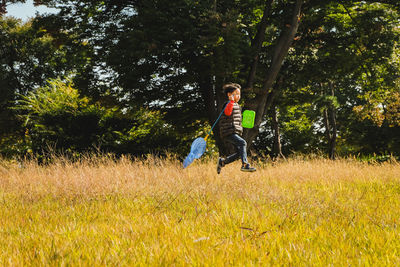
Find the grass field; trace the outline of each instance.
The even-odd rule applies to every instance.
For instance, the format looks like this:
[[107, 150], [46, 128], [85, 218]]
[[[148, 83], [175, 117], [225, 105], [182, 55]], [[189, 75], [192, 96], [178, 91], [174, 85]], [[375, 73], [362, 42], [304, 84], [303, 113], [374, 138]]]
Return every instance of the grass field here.
[[241, 173], [238, 162], [225, 167], [220, 175], [216, 174], [214, 161], [195, 162], [184, 171], [177, 160], [113, 160], [102, 158], [72, 164], [61, 160], [47, 166], [40, 166], [28, 161], [23, 168], [16, 164], [0, 160], [0, 262], [1, 266], [40, 265], [72, 266], [127, 265], [193, 265], [210, 266], [233, 265], [352, 266], [400, 266], [400, 164], [370, 164], [349, 160], [328, 161], [323, 159], [303, 161], [294, 159], [274, 164], [259, 164], [256, 173]]

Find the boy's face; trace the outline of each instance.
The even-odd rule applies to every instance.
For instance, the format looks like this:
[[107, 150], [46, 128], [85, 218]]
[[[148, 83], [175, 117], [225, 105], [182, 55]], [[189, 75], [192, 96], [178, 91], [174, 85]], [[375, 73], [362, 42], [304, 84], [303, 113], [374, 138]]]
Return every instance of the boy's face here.
[[239, 94], [241, 94], [240, 89], [237, 89], [231, 93], [229, 93], [227, 94], [229, 99], [235, 101], [237, 103], [240, 99], [241, 95]]

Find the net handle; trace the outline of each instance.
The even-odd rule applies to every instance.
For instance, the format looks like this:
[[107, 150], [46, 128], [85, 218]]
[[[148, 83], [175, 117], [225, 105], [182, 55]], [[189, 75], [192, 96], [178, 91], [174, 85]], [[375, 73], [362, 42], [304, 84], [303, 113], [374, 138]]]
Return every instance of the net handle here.
[[206, 142], [213, 129], [219, 120], [226, 108], [228, 104], [226, 104], [224, 108], [219, 115], [217, 119], [214, 123], [211, 129], [208, 133], [204, 139]]

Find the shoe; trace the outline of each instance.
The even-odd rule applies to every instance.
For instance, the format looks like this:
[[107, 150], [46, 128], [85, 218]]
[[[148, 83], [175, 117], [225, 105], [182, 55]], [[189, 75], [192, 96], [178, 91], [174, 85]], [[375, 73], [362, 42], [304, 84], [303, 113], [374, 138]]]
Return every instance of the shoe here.
[[256, 168], [253, 167], [252, 168], [248, 162], [247, 164], [241, 167], [241, 171], [248, 172], [252, 172], [256, 171]]
[[217, 168], [217, 173], [220, 174], [222, 167], [224, 167], [225, 164], [224, 163], [225, 160], [223, 158], [219, 157], [218, 159]]

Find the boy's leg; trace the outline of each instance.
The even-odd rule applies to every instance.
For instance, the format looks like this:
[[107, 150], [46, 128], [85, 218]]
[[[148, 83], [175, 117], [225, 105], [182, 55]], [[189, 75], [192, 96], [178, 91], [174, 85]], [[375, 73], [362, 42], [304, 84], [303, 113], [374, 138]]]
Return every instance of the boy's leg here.
[[239, 158], [240, 157], [242, 161], [242, 164], [241, 171], [249, 172], [253, 172], [257, 170], [253, 167], [251, 167], [247, 160], [247, 144], [245, 140], [243, 138], [236, 134], [232, 134], [234, 135], [229, 136], [229, 141], [235, 144], [236, 147], [238, 152], [236, 156], [236, 158]]
[[238, 158], [239, 160], [239, 153], [235, 153], [226, 157], [224, 163], [225, 165], [233, 162], [237, 160]]
[[247, 144], [245, 140], [241, 137], [240, 136], [235, 134], [234, 139], [236, 139], [236, 142], [238, 150], [239, 153], [242, 161], [242, 164], [241, 171], [249, 172], [253, 172], [257, 170], [253, 167], [251, 167], [247, 160]]
[[248, 163], [247, 160], [247, 155], [246, 148], [247, 150], [247, 145], [246, 141], [237, 134], [233, 134], [229, 136], [228, 136], [226, 140], [234, 145], [237, 151], [236, 153], [231, 155], [226, 158], [224, 163], [227, 164], [228, 164], [240, 158], [241, 158], [242, 162], [243, 165]]
[[220, 157], [218, 158], [217, 167], [217, 173], [220, 174], [222, 167], [226, 166], [225, 165], [225, 159]]

